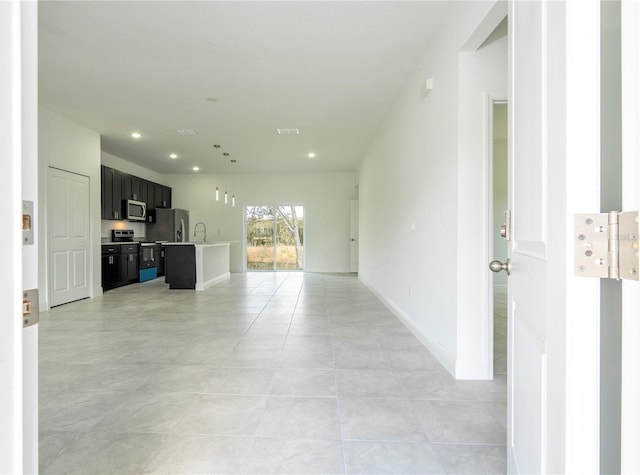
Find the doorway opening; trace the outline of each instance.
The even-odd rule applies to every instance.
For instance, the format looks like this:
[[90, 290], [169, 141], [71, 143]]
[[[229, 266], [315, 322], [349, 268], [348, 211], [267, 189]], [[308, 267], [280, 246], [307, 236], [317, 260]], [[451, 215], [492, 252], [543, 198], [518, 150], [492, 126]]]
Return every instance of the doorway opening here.
[[246, 254], [246, 271], [304, 270], [304, 207], [299, 205], [281, 205], [277, 206], [265, 205], [246, 206], [245, 214]]
[[[507, 243], [501, 236], [499, 231], [504, 222], [504, 213], [508, 206], [508, 105], [506, 101], [492, 101], [491, 138], [491, 180], [492, 222], [490, 223], [493, 258], [506, 263], [508, 251]], [[493, 374], [507, 374], [507, 276], [505, 272], [500, 272], [492, 275], [493, 341]]]

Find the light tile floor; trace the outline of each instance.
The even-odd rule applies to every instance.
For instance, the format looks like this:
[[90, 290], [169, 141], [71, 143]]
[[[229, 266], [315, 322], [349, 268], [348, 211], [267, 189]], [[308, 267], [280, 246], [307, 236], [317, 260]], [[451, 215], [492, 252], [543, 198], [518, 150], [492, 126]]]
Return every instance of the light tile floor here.
[[506, 375], [500, 373], [493, 382], [455, 381], [437, 361], [355, 276], [295, 273], [233, 274], [231, 279], [203, 292], [168, 290], [161, 279], [108, 291], [104, 296], [60, 306], [40, 315], [40, 467], [42, 473], [115, 474], [144, 473], [270, 474], [505, 473]]
[[506, 287], [496, 287], [494, 290], [494, 374], [507, 375], [507, 292]]

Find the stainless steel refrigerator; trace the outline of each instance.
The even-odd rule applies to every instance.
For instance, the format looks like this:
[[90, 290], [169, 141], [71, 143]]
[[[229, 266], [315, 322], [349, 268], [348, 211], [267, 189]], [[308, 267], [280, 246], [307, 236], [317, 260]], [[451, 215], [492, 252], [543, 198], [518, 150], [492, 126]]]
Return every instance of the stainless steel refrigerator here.
[[150, 241], [188, 242], [189, 242], [189, 211], [182, 209], [170, 209], [156, 208], [153, 212], [155, 222], [148, 222], [146, 226], [146, 239]]

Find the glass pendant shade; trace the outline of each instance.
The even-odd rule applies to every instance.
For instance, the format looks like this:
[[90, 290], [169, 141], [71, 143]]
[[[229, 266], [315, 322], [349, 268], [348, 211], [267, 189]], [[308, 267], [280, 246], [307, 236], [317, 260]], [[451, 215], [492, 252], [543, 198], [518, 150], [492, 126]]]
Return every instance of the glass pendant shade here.
[[235, 195], [232, 195], [232, 207], [235, 207], [236, 203]]
[[224, 203], [225, 205], [228, 204], [228, 196], [227, 191], [225, 191], [224, 196]]
[[219, 189], [220, 188], [216, 187], [215, 194], [215, 200], [218, 201], [219, 201]]

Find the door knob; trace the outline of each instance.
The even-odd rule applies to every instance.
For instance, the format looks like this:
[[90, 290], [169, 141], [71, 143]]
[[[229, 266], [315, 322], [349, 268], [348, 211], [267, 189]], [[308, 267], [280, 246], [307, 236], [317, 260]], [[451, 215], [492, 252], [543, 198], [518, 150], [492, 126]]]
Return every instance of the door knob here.
[[503, 263], [497, 260], [490, 262], [489, 267], [491, 271], [496, 273], [502, 271], [506, 271], [507, 275], [510, 275], [511, 270], [511, 266], [510, 261], [508, 258], [505, 263]]

